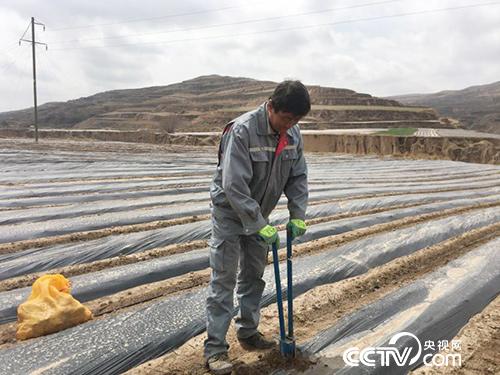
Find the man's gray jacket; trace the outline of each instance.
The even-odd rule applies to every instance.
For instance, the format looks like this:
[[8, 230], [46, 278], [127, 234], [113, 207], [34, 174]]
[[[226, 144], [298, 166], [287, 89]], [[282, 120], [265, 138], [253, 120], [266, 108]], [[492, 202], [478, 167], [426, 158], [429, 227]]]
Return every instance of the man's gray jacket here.
[[257, 232], [268, 223], [268, 217], [277, 204], [283, 191], [288, 199], [288, 207], [290, 218], [304, 220], [308, 199], [307, 176], [307, 168], [303, 152], [303, 141], [297, 124], [287, 131], [288, 144], [275, 160], [275, 153], [279, 139], [269, 124], [265, 102], [254, 111], [248, 112], [233, 120], [229, 129], [222, 137], [220, 148], [220, 160], [210, 190], [213, 218], [218, 233], [249, 235]]

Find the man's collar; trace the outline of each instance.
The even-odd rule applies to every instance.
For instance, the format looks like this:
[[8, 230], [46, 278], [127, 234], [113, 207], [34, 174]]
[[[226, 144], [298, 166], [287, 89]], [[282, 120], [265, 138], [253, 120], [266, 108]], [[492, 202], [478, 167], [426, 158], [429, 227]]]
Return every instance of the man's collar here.
[[[270, 124], [269, 119], [267, 105], [268, 105], [268, 101], [266, 101], [260, 106], [259, 110], [263, 112], [261, 117], [260, 115], [259, 117], [257, 133], [259, 135], [277, 135], [278, 133], [274, 131]], [[292, 136], [292, 128], [291, 128], [287, 130], [288, 135]]]
[[258, 116], [257, 127], [257, 134], [260, 135], [270, 135], [274, 134], [274, 130], [271, 127], [269, 121], [267, 108], [267, 104], [268, 102], [266, 101], [259, 107], [258, 111], [260, 115]]

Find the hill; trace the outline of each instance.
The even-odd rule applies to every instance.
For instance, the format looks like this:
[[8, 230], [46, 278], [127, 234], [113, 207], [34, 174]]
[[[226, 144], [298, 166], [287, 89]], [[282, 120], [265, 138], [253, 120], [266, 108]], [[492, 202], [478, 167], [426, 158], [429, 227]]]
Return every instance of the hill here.
[[[70, 101], [49, 103], [39, 106], [39, 123], [41, 128], [64, 129], [96, 129], [173, 131], [211, 131], [221, 129], [227, 121], [265, 101], [273, 91], [276, 83], [245, 78], [228, 77], [209, 75], [165, 86], [109, 91]], [[346, 89], [315, 86], [309, 86], [313, 105], [311, 113], [303, 121], [303, 128], [308, 129], [387, 127], [411, 126], [418, 127], [440, 127], [437, 116], [433, 109], [418, 107], [407, 107], [394, 100], [384, 99]], [[33, 124], [33, 109], [29, 109], [0, 113], [0, 129], [26, 128]]]
[[474, 86], [461, 90], [453, 91], [449, 90], [431, 94], [414, 94], [388, 97], [388, 99], [396, 100], [402, 103], [409, 105], [429, 106], [437, 110], [440, 115], [457, 119], [468, 129], [492, 133], [500, 134], [500, 81], [491, 84]]

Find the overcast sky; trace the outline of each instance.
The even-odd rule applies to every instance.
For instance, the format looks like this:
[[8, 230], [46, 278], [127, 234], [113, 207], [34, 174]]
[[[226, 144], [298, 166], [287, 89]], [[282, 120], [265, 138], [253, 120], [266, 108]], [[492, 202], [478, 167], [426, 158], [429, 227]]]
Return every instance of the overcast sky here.
[[[0, 0], [0, 111], [30, 107], [33, 101], [31, 47], [28, 43], [17, 45], [32, 16], [47, 27], [36, 26], [36, 41], [48, 43], [49, 49], [37, 46], [38, 102], [64, 101], [108, 90], [172, 84], [202, 75], [215, 74], [278, 81], [287, 78], [297, 78], [308, 84], [346, 88], [378, 96], [412, 93], [428, 93], [448, 89], [460, 89], [473, 85], [491, 83], [500, 80], [500, 0], [401, 0], [397, 1], [369, 0], [298, 0], [249, 1], [239, 0], [144, 0], [140, 1], [106, 0]], [[32, 39], [29, 29], [24, 38]]]

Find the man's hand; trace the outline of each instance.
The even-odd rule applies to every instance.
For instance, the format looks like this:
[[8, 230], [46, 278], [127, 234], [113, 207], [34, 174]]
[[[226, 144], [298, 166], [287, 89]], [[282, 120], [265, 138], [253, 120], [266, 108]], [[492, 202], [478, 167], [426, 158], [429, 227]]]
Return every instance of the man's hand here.
[[307, 227], [304, 221], [300, 219], [292, 219], [288, 222], [287, 227], [287, 229], [289, 229], [292, 235], [292, 238], [295, 238], [301, 236], [306, 232], [307, 228]]
[[261, 229], [259, 230], [258, 234], [268, 245], [272, 245], [274, 242], [278, 248], [280, 243], [278, 232], [275, 227], [274, 227], [270, 225], [266, 225]]

